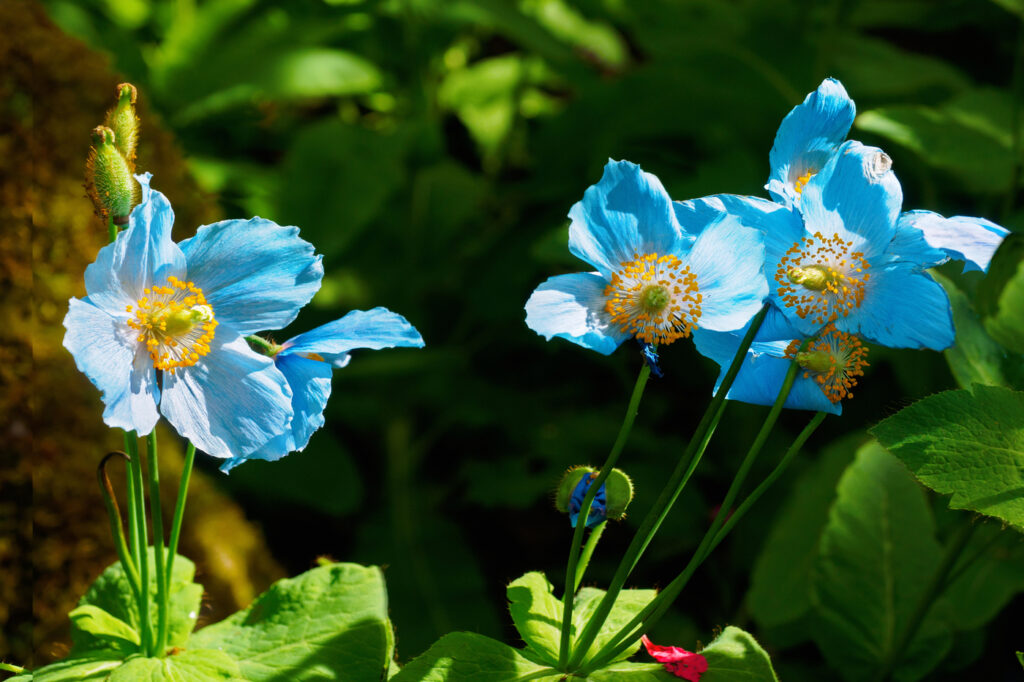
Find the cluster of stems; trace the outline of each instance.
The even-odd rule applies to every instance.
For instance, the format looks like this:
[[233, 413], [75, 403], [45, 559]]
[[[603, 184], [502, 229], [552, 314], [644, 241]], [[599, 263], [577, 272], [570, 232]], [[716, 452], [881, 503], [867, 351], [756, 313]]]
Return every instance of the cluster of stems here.
[[[825, 417], [823, 412], [816, 413], [766, 478], [730, 513], [746, 478], [780, 414], [800, 369], [795, 360], [791, 365], [776, 400], [729, 487], [717, 514], [686, 566], [648, 605], [591, 656], [591, 649], [627, 580], [699, 464], [725, 409], [725, 399], [741, 367], [749, 348], [767, 313], [767, 304], [754, 318], [727, 372], [660, 495], [643, 521], [623, 557], [603, 598], [582, 631], [573, 640], [572, 621], [574, 597], [603, 528], [603, 523], [594, 528], [582, 552], [584, 524], [578, 524], [573, 534], [567, 566], [559, 651], [559, 670], [584, 675], [605, 667], [637, 642], [665, 613], [681, 592], [695, 571], [749, 509], [777, 479]], [[650, 371], [645, 362], [640, 371], [623, 422], [611, 451], [583, 501], [579, 518], [586, 518], [596, 493], [615, 465], [629, 436]]]
[[[165, 541], [160, 490], [157, 438], [155, 428], [146, 438], [146, 476], [143, 469], [137, 434], [133, 431], [124, 433], [125, 451], [107, 454], [98, 468], [98, 476], [109, 516], [112, 533], [121, 565], [136, 604], [142, 653], [147, 656], [163, 656], [167, 648], [169, 603], [175, 557], [179, 540], [188, 486], [195, 457], [195, 446], [190, 443], [186, 452], [169, 539]], [[126, 461], [128, 473], [126, 477], [127, 531], [124, 526], [113, 487], [106, 472], [106, 465], [112, 456], [122, 456]], [[117, 238], [118, 229], [112, 216], [107, 224], [111, 241]], [[150, 500], [150, 513], [147, 520], [146, 496]], [[149, 524], [152, 525], [153, 542], [149, 541]], [[155, 624], [151, 612], [151, 607], [155, 607], [156, 615]]]

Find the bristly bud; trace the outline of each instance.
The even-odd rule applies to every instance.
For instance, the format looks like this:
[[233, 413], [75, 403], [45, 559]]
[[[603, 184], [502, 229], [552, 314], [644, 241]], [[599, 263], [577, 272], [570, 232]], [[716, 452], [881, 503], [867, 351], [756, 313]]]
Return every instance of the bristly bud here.
[[[595, 496], [587, 520], [587, 526], [592, 527], [606, 519], [618, 520], [624, 517], [625, 512], [633, 497], [633, 487], [630, 479], [622, 470], [615, 468], [610, 474]], [[571, 526], [575, 527], [578, 516], [581, 510], [583, 501], [593, 481], [598, 476], [598, 470], [587, 466], [578, 466], [569, 469], [563, 477], [556, 492], [556, 507], [560, 512], [569, 514]]]
[[130, 83], [122, 83], [117, 86], [118, 96], [118, 102], [106, 115], [104, 125], [112, 130], [115, 136], [115, 144], [127, 163], [131, 171], [135, 171], [136, 150], [138, 139], [139, 120], [136, 114], [135, 107], [137, 92], [136, 88]]
[[90, 151], [86, 167], [86, 189], [100, 217], [112, 216], [115, 224], [126, 224], [132, 208], [138, 201], [139, 186], [132, 176], [131, 168], [115, 145], [115, 134], [109, 127], [99, 126], [92, 131], [93, 146]]

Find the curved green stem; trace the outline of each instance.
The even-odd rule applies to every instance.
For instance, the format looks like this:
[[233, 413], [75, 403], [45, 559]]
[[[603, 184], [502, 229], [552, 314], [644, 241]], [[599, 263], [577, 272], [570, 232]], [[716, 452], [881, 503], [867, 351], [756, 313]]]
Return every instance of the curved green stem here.
[[634, 422], [643, 393], [651, 371], [650, 366], [645, 362], [641, 367], [622, 423], [615, 441], [598, 475], [590, 485], [582, 503], [574, 530], [566, 572], [560, 642], [559, 668], [563, 668], [570, 658], [570, 638], [575, 591], [571, 591], [576, 581], [583, 534], [593, 501], [600, 488], [609, 475], [624, 447]]
[[[605, 665], [627, 649], [660, 619], [681, 592], [690, 578], [706, 557], [749, 471], [775, 424], [800, 369], [799, 365], [794, 361], [788, 370], [777, 398], [759, 432], [741, 464], [711, 525], [684, 570], [602, 648], [581, 673], [585, 674]], [[801, 349], [807, 344], [806, 340]]]
[[765, 304], [754, 317], [727, 372], [692, 436], [687, 447], [661, 493], [641, 524], [617, 569], [608, 590], [577, 640], [576, 648], [569, 662], [570, 669], [574, 669], [584, 658], [604, 623], [613, 606], [618, 594], [698, 465], [725, 408], [725, 399], [741, 367], [747, 352], [768, 311], [769, 305]]
[[178, 546], [188, 488], [196, 451], [195, 445], [189, 442], [187, 447], [179, 484], [179, 488], [167, 552], [166, 581], [169, 586], [173, 575], [173, 566]]
[[111, 457], [119, 456], [124, 458], [127, 464], [128, 458], [127, 454], [119, 451], [113, 451], [104, 456], [97, 468], [97, 476], [107, 511], [116, 550], [136, 601], [140, 598], [139, 575], [128, 548], [118, 503], [111, 483], [105, 469], [107, 463]]
[[586, 544], [583, 548], [579, 561], [573, 587], [573, 593], [577, 592], [594, 551], [607, 524], [607, 521], [602, 521], [594, 527], [591, 531]]
[[153, 530], [153, 543], [155, 559], [155, 575], [157, 590], [156, 601], [158, 612], [157, 630], [155, 640], [156, 648], [154, 653], [161, 657], [166, 647], [168, 608], [169, 595], [165, 570], [164, 541], [159, 475], [158, 452], [156, 431], [155, 429], [147, 436], [148, 452], [149, 492]]

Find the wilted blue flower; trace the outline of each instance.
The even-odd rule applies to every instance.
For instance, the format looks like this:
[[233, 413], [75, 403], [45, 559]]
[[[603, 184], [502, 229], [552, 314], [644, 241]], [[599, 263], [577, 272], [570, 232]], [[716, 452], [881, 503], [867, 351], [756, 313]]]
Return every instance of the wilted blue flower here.
[[304, 449], [313, 433], [325, 423], [323, 413], [331, 391], [332, 369], [346, 366], [350, 360], [349, 351], [362, 348], [379, 349], [394, 347], [424, 347], [424, 342], [420, 334], [405, 318], [382, 307], [367, 311], [352, 311], [341, 318], [294, 337], [274, 348], [273, 357], [275, 365], [284, 375], [291, 389], [294, 414], [290, 428], [278, 435], [256, 451], [246, 456], [233, 458], [222, 465], [221, 470], [228, 471], [248, 459], [277, 460], [292, 451]]
[[147, 435], [162, 413], [181, 435], [212, 456], [227, 458], [247, 455], [287, 428], [292, 417], [292, 395], [285, 378], [270, 359], [250, 350], [244, 335], [289, 324], [319, 287], [323, 269], [311, 245], [298, 237], [298, 229], [260, 219], [224, 221], [200, 227], [195, 236], [176, 245], [171, 238], [173, 211], [165, 196], [149, 187], [149, 175], [137, 176], [143, 191], [143, 202], [132, 211], [129, 228], [103, 249], [85, 272], [86, 298], [70, 300], [64, 344], [73, 355], [78, 367], [103, 394], [106, 424]]
[[598, 271], [554, 276], [536, 288], [526, 305], [528, 327], [549, 339], [556, 336], [607, 355], [632, 336], [651, 344], [663, 345], [690, 334], [697, 327], [726, 331], [740, 328], [758, 311], [767, 292], [767, 284], [761, 272], [764, 250], [759, 234], [727, 215], [677, 217], [672, 201], [658, 179], [632, 163], [609, 161], [599, 183], [586, 190], [583, 200], [571, 207], [569, 250]]

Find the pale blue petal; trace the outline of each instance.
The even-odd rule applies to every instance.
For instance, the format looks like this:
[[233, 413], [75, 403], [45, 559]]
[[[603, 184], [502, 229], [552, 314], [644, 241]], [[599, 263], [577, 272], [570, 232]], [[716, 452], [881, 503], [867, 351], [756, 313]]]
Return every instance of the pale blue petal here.
[[348, 362], [348, 351], [361, 348], [378, 349], [397, 347], [423, 347], [424, 343], [420, 334], [404, 317], [385, 308], [378, 307], [368, 311], [351, 311], [341, 318], [294, 337], [285, 343], [278, 355], [312, 353], [333, 364]]
[[900, 222], [920, 231], [928, 245], [943, 252], [952, 259], [964, 261], [964, 271], [987, 271], [989, 264], [994, 253], [1010, 231], [986, 219], [966, 216], [956, 216], [949, 218], [927, 211], [910, 211], [900, 216]]
[[609, 161], [599, 182], [586, 190], [583, 200], [575, 204], [568, 213], [571, 220], [568, 249], [576, 256], [589, 263], [607, 278], [624, 263], [635, 259], [639, 255], [676, 253], [692, 239], [683, 233], [676, 219], [671, 200], [658, 178], [641, 170], [638, 165], [625, 161]]
[[278, 435], [290, 430], [292, 396], [286, 380], [271, 359], [252, 351], [242, 336], [222, 324], [217, 328], [210, 352], [194, 366], [178, 369], [176, 373], [164, 372], [164, 393], [160, 410], [181, 435], [195, 444], [198, 449], [218, 458], [245, 457]]
[[135, 176], [142, 188], [142, 201], [131, 213], [129, 227], [118, 234], [116, 240], [99, 251], [96, 261], [85, 269], [85, 283], [89, 298], [95, 305], [110, 312], [124, 312], [126, 305], [134, 305], [142, 295], [143, 290], [155, 284], [164, 285], [168, 276], [183, 277], [186, 269], [184, 255], [172, 239], [173, 211], [165, 196], [149, 187], [150, 173]]
[[895, 348], [928, 348], [941, 351], [953, 344], [954, 332], [950, 304], [944, 289], [927, 274], [911, 263], [895, 262], [873, 270], [861, 306], [853, 310], [849, 316], [837, 319], [836, 325], [840, 330], [861, 335], [882, 345]]
[[605, 309], [606, 298], [603, 294], [608, 282], [597, 273], [576, 273], [549, 278], [535, 290], [526, 304], [526, 323], [532, 329], [549, 340], [556, 336], [606, 355], [611, 353], [631, 334], [621, 331], [620, 326], [611, 323]]
[[[788, 340], [768, 343], [755, 342], [747, 352], [742, 366], [726, 398], [751, 404], [771, 406], [776, 401], [791, 363], [784, 355]], [[721, 369], [715, 388], [717, 392], [740, 345], [743, 335], [696, 330], [694, 334], [695, 344], [699, 352], [719, 364]], [[798, 375], [784, 404], [784, 408], [827, 412], [833, 414], [841, 414], [841, 403], [831, 403], [812, 377], [804, 377], [802, 371]]]
[[770, 154], [771, 175], [766, 187], [776, 200], [789, 206], [797, 201], [799, 195], [795, 190], [795, 182], [808, 172], [817, 173], [825, 166], [829, 159], [848, 134], [855, 116], [855, 105], [840, 82], [829, 77], [799, 105], [794, 108], [783, 120], [778, 130]]
[[862, 252], [869, 262], [877, 255], [883, 252], [895, 236], [897, 220], [902, 203], [902, 190], [891, 168], [891, 159], [879, 149], [851, 141], [844, 144], [824, 169], [808, 182], [803, 192], [799, 207], [804, 218], [807, 234], [820, 232], [827, 237], [838, 234], [845, 240], [853, 241], [853, 249]]
[[698, 327], [719, 331], [732, 331], [745, 326], [760, 309], [768, 293], [768, 286], [762, 271], [764, 260], [764, 248], [761, 232], [743, 226], [735, 216], [726, 215], [706, 229], [697, 239], [688, 255], [681, 260], [696, 277], [702, 299], [700, 316], [697, 322]]
[[121, 317], [112, 315], [92, 304], [91, 299], [80, 300], [72, 298], [64, 323], [66, 330], [63, 344], [72, 354], [78, 367], [101, 392], [105, 408], [102, 418], [108, 426], [128, 431], [135, 430], [141, 435], [149, 434], [158, 420], [157, 403], [160, 397], [155, 370], [144, 346], [136, 341], [137, 334], [126, 325], [127, 313], [122, 313]]
[[299, 237], [297, 227], [284, 227], [258, 217], [247, 220], [228, 220], [200, 227], [193, 238], [183, 241], [180, 245], [188, 261], [188, 278], [201, 288], [218, 321], [244, 335], [263, 330], [283, 328], [293, 321], [301, 307], [309, 301], [319, 288], [323, 273], [320, 256], [314, 255], [314, 246]]
[[895, 235], [876, 267], [889, 262], [903, 261], [917, 265], [922, 268], [933, 267], [947, 262], [950, 258], [947, 253], [929, 244], [925, 237], [924, 231], [914, 226], [916, 214], [926, 213], [943, 220], [941, 216], [923, 211], [914, 211], [900, 214]]
[[802, 335], [798, 328], [782, 311], [776, 304], [772, 302], [755, 339], [762, 341], [771, 341], [788, 340], [801, 337]]

